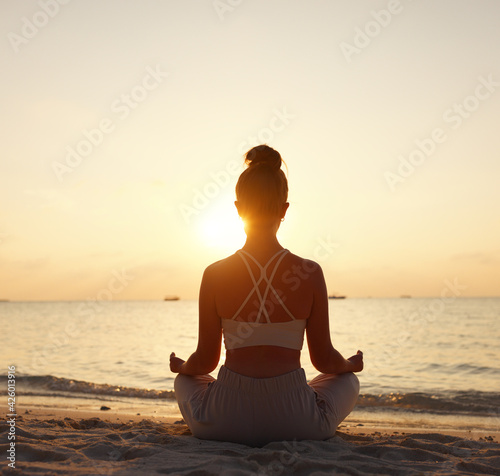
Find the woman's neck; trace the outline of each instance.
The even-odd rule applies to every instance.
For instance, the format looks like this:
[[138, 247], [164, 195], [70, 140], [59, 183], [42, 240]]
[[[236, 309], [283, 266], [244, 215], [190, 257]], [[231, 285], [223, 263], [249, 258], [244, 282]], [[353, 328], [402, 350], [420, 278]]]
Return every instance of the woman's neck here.
[[247, 238], [243, 249], [244, 249], [252, 254], [263, 256], [274, 253], [283, 248], [278, 241], [274, 230], [264, 231], [265, 230], [253, 231], [247, 230]]

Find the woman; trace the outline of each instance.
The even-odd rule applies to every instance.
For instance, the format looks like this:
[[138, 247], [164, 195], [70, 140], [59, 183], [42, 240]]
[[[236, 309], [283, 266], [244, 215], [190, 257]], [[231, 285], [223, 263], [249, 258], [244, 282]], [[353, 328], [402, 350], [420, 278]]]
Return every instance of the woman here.
[[[265, 144], [250, 149], [245, 158], [247, 168], [241, 175], [236, 186], [236, 208], [245, 225], [247, 239], [243, 248], [227, 258], [210, 265], [204, 272], [199, 295], [199, 339], [196, 351], [185, 362], [171, 353], [170, 360], [171, 371], [179, 374], [175, 380], [175, 393], [182, 415], [195, 437], [254, 445], [261, 445], [277, 440], [325, 439], [333, 436], [338, 425], [353, 409], [359, 393], [359, 382], [354, 373], [363, 370], [363, 356], [361, 350], [347, 360], [332, 346], [329, 329], [327, 289], [321, 268], [318, 264], [290, 253], [279, 244], [276, 234], [289, 206], [287, 202], [288, 186], [286, 177], [281, 169], [282, 161], [280, 154]], [[321, 374], [308, 383], [299, 361], [305, 332], [307, 336], [311, 362]], [[223, 335], [227, 357], [216, 379], [207, 375], [218, 366]]]

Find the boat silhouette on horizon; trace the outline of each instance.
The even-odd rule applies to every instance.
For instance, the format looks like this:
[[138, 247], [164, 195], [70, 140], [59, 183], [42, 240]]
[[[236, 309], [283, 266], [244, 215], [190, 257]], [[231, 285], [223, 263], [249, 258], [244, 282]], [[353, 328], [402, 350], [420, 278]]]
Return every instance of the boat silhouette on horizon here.
[[176, 301], [180, 300], [180, 298], [179, 296], [171, 295], [170, 296], [166, 296], [164, 297], [164, 301]]

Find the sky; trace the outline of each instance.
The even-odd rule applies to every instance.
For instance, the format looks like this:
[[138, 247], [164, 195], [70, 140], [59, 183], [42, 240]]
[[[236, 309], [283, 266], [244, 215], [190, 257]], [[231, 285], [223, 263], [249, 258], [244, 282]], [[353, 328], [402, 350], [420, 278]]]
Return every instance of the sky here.
[[500, 296], [500, 135], [497, 131], [500, 117], [500, 2], [493, 0], [347, 1], [329, 0], [105, 0], [0, 0], [0, 98], [0, 300], [162, 299], [168, 294], [196, 300], [204, 267], [237, 251], [244, 243], [244, 232], [233, 204], [235, 183], [243, 168], [243, 152], [262, 142], [279, 150], [288, 167], [290, 208], [278, 234], [281, 244], [296, 254], [315, 260], [322, 266], [330, 293], [352, 297], [443, 296]]

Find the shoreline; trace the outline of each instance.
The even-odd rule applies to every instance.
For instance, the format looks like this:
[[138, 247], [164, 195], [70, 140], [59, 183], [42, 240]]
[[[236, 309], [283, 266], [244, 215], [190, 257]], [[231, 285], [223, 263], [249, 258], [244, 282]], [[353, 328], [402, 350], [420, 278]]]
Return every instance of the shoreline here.
[[[179, 411], [161, 414], [154, 410], [137, 412], [110, 409], [106, 410], [92, 409], [70, 409], [51, 406], [45, 407], [34, 407], [30, 409], [23, 408], [18, 415], [22, 421], [62, 420], [67, 419], [78, 420], [97, 419], [111, 423], [138, 423], [144, 421], [150, 421], [154, 423], [167, 425], [178, 424], [186, 425]], [[500, 442], [500, 429], [496, 430], [478, 428], [474, 429], [455, 428], [442, 426], [426, 427], [404, 424], [375, 423], [372, 421], [364, 424], [361, 419], [349, 417], [339, 425], [337, 432], [358, 435], [378, 435], [433, 434], [440, 434], [478, 441], [484, 439]], [[6, 414], [6, 407], [0, 407], [2, 414]]]
[[[181, 415], [161, 415], [150, 413], [133, 413], [110, 410], [106, 411], [98, 410], [69, 410], [57, 408], [37, 408], [19, 415], [23, 421], [42, 421], [71, 419], [76, 420], [98, 419], [110, 423], [139, 423], [143, 421], [150, 421], [154, 423], [170, 425], [183, 425], [187, 428]], [[365, 436], [374, 436], [378, 435], [387, 436], [413, 434], [439, 434], [477, 441], [486, 440], [500, 442], [500, 430], [496, 431], [481, 429], [469, 430], [438, 427], [434, 428], [426, 427], [366, 424], [348, 420], [341, 423], [338, 428], [337, 433]]]

